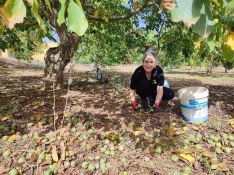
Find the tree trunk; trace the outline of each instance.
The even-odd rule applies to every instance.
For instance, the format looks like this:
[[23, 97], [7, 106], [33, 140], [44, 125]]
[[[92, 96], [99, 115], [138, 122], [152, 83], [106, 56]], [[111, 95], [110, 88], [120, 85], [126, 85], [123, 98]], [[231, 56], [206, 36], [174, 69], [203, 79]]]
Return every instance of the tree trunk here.
[[228, 73], [228, 70], [225, 66], [225, 73]]
[[206, 73], [209, 75], [213, 74], [212, 73], [212, 69], [214, 68], [210, 67], [208, 68]]
[[70, 61], [74, 54], [77, 49], [80, 39], [80, 37], [74, 34], [69, 34], [65, 41], [61, 43], [58, 47], [51, 48], [47, 51], [44, 60], [45, 58], [45, 66], [44, 73], [45, 77], [49, 77], [48, 76], [52, 77], [52, 75], [55, 75], [55, 84], [57, 88], [58, 84], [61, 88], [63, 88], [64, 76], [64, 72], [65, 68]]

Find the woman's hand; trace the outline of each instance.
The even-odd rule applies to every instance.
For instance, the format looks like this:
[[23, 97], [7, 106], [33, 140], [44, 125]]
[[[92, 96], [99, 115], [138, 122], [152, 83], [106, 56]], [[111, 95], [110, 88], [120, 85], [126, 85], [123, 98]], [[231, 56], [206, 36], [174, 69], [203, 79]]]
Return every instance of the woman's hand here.
[[136, 100], [133, 100], [132, 103], [132, 108], [135, 110], [137, 108], [137, 104]]
[[157, 100], [156, 99], [155, 104], [156, 109], [159, 108], [160, 102], [161, 101]]
[[133, 109], [136, 109], [137, 105], [135, 98], [135, 94], [136, 94], [135, 90], [132, 90], [131, 88], [130, 93], [130, 97], [132, 104]]

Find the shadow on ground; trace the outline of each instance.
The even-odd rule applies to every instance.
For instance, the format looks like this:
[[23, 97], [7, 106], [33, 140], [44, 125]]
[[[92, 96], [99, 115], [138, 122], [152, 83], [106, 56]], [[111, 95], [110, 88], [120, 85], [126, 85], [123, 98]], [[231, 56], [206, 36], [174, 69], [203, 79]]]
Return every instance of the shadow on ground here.
[[[181, 115], [179, 105], [179, 101], [175, 101], [168, 106], [167, 102], [163, 102], [159, 110], [154, 114], [143, 113], [132, 110], [129, 101], [129, 84], [131, 74], [125, 73], [106, 72], [105, 77], [109, 82], [101, 83], [96, 82], [94, 73], [90, 72], [83, 73], [77, 73], [73, 75], [73, 82], [68, 93], [67, 92], [67, 84], [64, 90], [55, 90], [55, 110], [60, 121], [62, 117], [66, 105], [66, 110], [70, 115], [74, 115], [83, 120], [90, 118], [98, 122], [93, 126], [96, 127], [103, 128], [107, 131], [117, 127], [128, 127], [132, 122], [135, 128], [144, 128], [147, 130], [151, 130], [163, 127], [167, 128], [171, 120]], [[53, 88], [45, 89], [45, 82], [42, 77], [29, 76], [15, 77], [11, 77], [10, 69], [7, 65], [1, 64], [0, 66], [5, 68], [0, 71], [9, 72], [0, 78], [1, 84], [0, 94], [1, 98], [0, 105], [1, 105], [0, 112], [2, 116], [6, 116], [9, 118], [1, 121], [1, 125], [6, 126], [1, 128], [1, 135], [8, 135], [17, 132], [26, 133], [30, 131], [25, 128], [40, 122], [45, 125], [53, 122], [54, 112], [53, 107], [54, 101]], [[210, 93], [209, 100], [209, 105], [216, 105], [217, 102], [221, 102], [227, 113], [232, 115], [233, 111], [233, 86], [218, 86], [203, 84], [197, 80], [182, 79], [176, 78], [174, 79], [169, 79], [172, 88], [176, 93], [180, 88], [192, 86], [203, 86], [208, 88]]]

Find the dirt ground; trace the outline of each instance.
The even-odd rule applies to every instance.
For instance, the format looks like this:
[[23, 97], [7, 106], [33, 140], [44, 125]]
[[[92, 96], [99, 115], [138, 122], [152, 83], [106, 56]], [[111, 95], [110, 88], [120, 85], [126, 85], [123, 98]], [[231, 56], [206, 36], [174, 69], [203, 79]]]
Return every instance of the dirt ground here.
[[[175, 99], [168, 103], [163, 101], [157, 112], [152, 114], [132, 110], [129, 98], [129, 84], [131, 75], [136, 66], [123, 65], [104, 69], [104, 76], [105, 82], [100, 83], [96, 81], [96, 76], [91, 66], [81, 65], [76, 65], [73, 74], [66, 74], [66, 80], [72, 79], [71, 85], [65, 84], [65, 90], [53, 89], [53, 82], [46, 88], [46, 81], [43, 77], [43, 71], [41, 67], [12, 60], [7, 60], [0, 58], [0, 140], [0, 174], [6, 174], [15, 167], [20, 174], [42, 174], [46, 171], [52, 174], [120, 174], [124, 175], [128, 174], [135, 175], [142, 174], [146, 175], [191, 174], [197, 175], [214, 174], [234, 174], [234, 167], [234, 122], [234, 73], [233, 69], [227, 74], [223, 73], [221, 68], [214, 70], [214, 75], [207, 76], [204, 69], [191, 70], [187, 68], [165, 72], [165, 76], [169, 81], [172, 88], [175, 93], [181, 88], [193, 86], [201, 86], [209, 88], [209, 122], [194, 124], [186, 123], [182, 120], [179, 101]], [[22, 156], [26, 159], [23, 164], [18, 161]], [[52, 157], [51, 159], [43, 158], [43, 155]], [[5, 155], [8, 150], [10, 155]]]

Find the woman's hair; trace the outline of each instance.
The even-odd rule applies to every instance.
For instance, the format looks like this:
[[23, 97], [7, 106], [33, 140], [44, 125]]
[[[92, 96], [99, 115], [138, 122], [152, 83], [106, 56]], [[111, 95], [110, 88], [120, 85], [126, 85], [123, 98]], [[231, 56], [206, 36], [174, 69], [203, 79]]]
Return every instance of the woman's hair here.
[[142, 61], [144, 62], [145, 58], [148, 56], [154, 57], [155, 59], [155, 61], [157, 61], [157, 57], [155, 55], [152, 47], [148, 47], [145, 53]]

